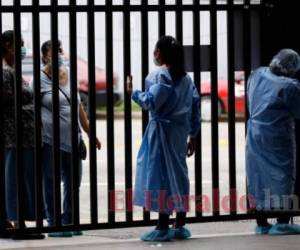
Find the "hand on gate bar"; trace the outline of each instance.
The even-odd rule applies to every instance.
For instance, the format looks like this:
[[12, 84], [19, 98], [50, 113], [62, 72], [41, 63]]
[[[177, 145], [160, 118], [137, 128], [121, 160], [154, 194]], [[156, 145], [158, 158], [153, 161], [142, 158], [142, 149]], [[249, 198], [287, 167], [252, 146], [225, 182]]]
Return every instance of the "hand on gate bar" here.
[[127, 91], [128, 95], [132, 96], [130, 95], [132, 95], [133, 87], [132, 80], [132, 76], [130, 75], [128, 76], [127, 77], [127, 84], [126, 88], [127, 86]]
[[96, 147], [99, 151], [100, 150], [102, 145], [101, 144], [100, 140], [96, 137]]

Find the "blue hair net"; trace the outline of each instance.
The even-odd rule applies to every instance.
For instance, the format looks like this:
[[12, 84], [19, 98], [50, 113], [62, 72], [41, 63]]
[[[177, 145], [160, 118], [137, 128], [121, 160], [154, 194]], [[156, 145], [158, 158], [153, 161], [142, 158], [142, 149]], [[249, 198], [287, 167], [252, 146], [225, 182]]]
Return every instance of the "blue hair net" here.
[[293, 76], [300, 68], [300, 59], [299, 54], [295, 51], [291, 49], [282, 49], [275, 55], [271, 62], [269, 66], [271, 71], [275, 74], [280, 75]]

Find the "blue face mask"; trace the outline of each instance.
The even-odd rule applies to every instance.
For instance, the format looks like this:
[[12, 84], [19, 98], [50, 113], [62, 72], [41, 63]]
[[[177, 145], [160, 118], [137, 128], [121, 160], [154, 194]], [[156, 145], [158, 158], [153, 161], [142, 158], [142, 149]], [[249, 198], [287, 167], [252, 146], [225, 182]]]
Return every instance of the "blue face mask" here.
[[65, 59], [63, 55], [59, 55], [58, 62], [59, 67], [65, 64]]
[[21, 59], [24, 60], [26, 56], [27, 52], [27, 51], [26, 47], [22, 46], [21, 49]]

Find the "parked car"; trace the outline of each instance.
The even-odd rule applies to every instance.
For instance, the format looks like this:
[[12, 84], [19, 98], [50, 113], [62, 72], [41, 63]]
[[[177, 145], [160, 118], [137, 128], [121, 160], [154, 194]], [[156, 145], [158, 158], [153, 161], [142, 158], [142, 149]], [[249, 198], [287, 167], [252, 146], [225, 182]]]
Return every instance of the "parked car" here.
[[[244, 76], [243, 72], [236, 72], [235, 77], [235, 109], [236, 113], [243, 114], [245, 113], [245, 85]], [[211, 121], [211, 83], [208, 81], [202, 81], [201, 84], [201, 117], [203, 121]], [[218, 80], [218, 114], [219, 118], [222, 114], [227, 114], [229, 109], [228, 100], [228, 80]]]
[[[77, 62], [77, 77], [79, 86], [78, 86], [80, 94], [81, 99], [85, 107], [89, 106], [88, 105], [88, 91], [89, 87], [88, 78], [88, 65], [86, 61], [78, 57]], [[102, 106], [106, 106], [107, 95], [106, 86], [107, 85], [106, 78], [106, 73], [103, 69], [96, 67], [95, 73], [96, 83], [96, 107]], [[23, 60], [22, 65], [22, 73], [24, 78], [29, 81], [33, 78], [33, 59], [31, 55], [29, 55]], [[120, 105], [122, 98], [122, 94], [118, 90], [118, 78], [114, 75], [113, 85], [114, 87], [114, 105]], [[70, 60], [66, 59], [66, 65], [69, 66], [69, 61]]]

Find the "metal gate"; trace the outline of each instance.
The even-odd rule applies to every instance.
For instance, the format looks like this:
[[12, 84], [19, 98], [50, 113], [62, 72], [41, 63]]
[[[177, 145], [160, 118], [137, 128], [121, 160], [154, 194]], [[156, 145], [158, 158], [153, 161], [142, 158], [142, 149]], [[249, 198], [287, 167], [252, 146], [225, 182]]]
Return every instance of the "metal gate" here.
[[[236, 134], [235, 85], [235, 71], [243, 71], [245, 83], [253, 67], [260, 65], [260, 22], [266, 8], [261, 1], [236, 1], [230, 0], [192, 1], [184, 0], [168, 1], [164, 0], [150, 1], [145, 0], [137, 1], [124, 0], [119, 3], [91, 0], [84, 4], [77, 4], [75, 0], [71, 0], [65, 5], [56, 0], [47, 5], [40, 4], [38, 0], [32, 0], [32, 4], [25, 5], [19, 0], [14, 0], [12, 5], [0, 3], [0, 16], [10, 12], [13, 16], [15, 37], [21, 37], [21, 13], [28, 13], [32, 15], [33, 66], [35, 119], [35, 168], [36, 224], [25, 228], [20, 224], [19, 230], [26, 232], [43, 232], [73, 230], [83, 230], [153, 225], [157, 220], [145, 210], [139, 218], [135, 220], [132, 205], [133, 171], [134, 167], [132, 113], [131, 99], [126, 93], [126, 76], [132, 74], [133, 61], [131, 51], [135, 48], [132, 42], [131, 21], [131, 13], [139, 13], [140, 33], [140, 49], [141, 59], [140, 63], [141, 79], [145, 78], [150, 69], [149, 60], [151, 56], [149, 52], [149, 28], [154, 20], [158, 20], [157, 37], [164, 35], [169, 28], [166, 21], [168, 13], [173, 13], [174, 17], [175, 37], [186, 46], [186, 52], [190, 55], [186, 60], [199, 91], [203, 70], [210, 74], [211, 95], [211, 121], [205, 125], [210, 131], [210, 146], [211, 160], [208, 167], [212, 177], [209, 183], [212, 209], [207, 213], [203, 211], [203, 174], [204, 158], [203, 147], [206, 142], [201, 139], [207, 131], [200, 130], [197, 142], [197, 149], [192, 167], [195, 204], [191, 207], [194, 211], [187, 219], [188, 223], [237, 220], [253, 218], [252, 214], [238, 210], [239, 202], [237, 195], [237, 178], [236, 169], [237, 165], [236, 138], [245, 136], [244, 132]], [[88, 113], [90, 121], [89, 162], [89, 220], [82, 223], [80, 216], [80, 195], [73, 192], [73, 225], [61, 226], [61, 202], [59, 138], [60, 132], [59, 122], [58, 45], [53, 41], [58, 41], [59, 13], [69, 14], [69, 53], [70, 57], [72, 134], [76, 135], [78, 130], [77, 91], [77, 50], [79, 46], [76, 37], [79, 31], [77, 13], [85, 13], [87, 20], [87, 46], [89, 97]], [[41, 13], [49, 13], [51, 22], [51, 36], [53, 47], [52, 55], [53, 65], [53, 160], [55, 191], [55, 227], [47, 227], [43, 221], [42, 164], [42, 153], [40, 83], [40, 69], [41, 17]], [[99, 199], [98, 170], [96, 146], [96, 111], [95, 38], [98, 25], [94, 20], [97, 13], [103, 13], [105, 25], [105, 58], [107, 90], [106, 120], [107, 168], [107, 199], [104, 206], [107, 211], [107, 217], [101, 222], [99, 218], [99, 204], [104, 205]], [[116, 165], [115, 142], [116, 136], [114, 106], [114, 79], [113, 22], [115, 13], [122, 14], [123, 46], [123, 72], [122, 81], [124, 93], [124, 163], [125, 212], [123, 221], [116, 218]], [[225, 213], [219, 211], [223, 201], [220, 196], [220, 175], [219, 168], [223, 160], [220, 156], [219, 123], [218, 90], [219, 82], [218, 17], [219, 12], [226, 15], [226, 31], [225, 40], [220, 42], [227, 44], [226, 69], [228, 93], [228, 110], [225, 128], [228, 134], [228, 142], [226, 146], [228, 162], [226, 191], [228, 195], [225, 200], [230, 209]], [[15, 89], [17, 152], [17, 178], [20, 182], [22, 174], [22, 130], [21, 111], [22, 96], [21, 92], [22, 68], [20, 49], [20, 41], [16, 38]], [[0, 105], [0, 160], [0, 231], [5, 230], [5, 183], [3, 113], [2, 105]], [[75, 191], [78, 181], [74, 176], [78, 175], [79, 170], [77, 158], [78, 154], [78, 136], [72, 136], [73, 187]], [[209, 28], [209, 42], [204, 45], [201, 41], [201, 16], [204, 12], [208, 16]], [[183, 15], [191, 16], [192, 36], [190, 45], [184, 44], [184, 32], [186, 27], [183, 23]], [[22, 194], [23, 190], [18, 184], [18, 221], [24, 221]], [[149, 114], [142, 112], [142, 132], [146, 127]], [[0, 78], [2, 82], [2, 59], [0, 65]], [[2, 18], [0, 18], [0, 33], [2, 33]], [[4, 90], [0, 84], [0, 97]], [[155, 12], [155, 19], [148, 17]], [[143, 82], [141, 88], [145, 87]]]

